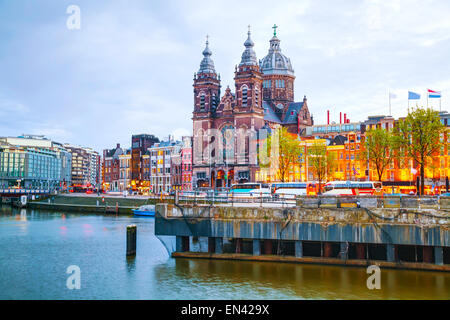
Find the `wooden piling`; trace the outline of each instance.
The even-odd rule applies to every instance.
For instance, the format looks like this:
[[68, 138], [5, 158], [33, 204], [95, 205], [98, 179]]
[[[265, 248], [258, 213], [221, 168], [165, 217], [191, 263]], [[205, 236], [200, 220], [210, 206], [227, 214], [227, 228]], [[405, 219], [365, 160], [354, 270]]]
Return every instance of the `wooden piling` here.
[[126, 242], [127, 240], [126, 251], [126, 255], [129, 256], [135, 256], [136, 254], [136, 248], [137, 230], [137, 226], [135, 225], [128, 225], [127, 227]]

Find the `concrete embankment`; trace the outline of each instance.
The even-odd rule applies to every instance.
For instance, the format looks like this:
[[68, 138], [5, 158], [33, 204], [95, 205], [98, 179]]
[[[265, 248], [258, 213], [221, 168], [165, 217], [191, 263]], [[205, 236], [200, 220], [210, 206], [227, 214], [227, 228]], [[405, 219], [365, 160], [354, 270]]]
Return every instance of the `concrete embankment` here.
[[104, 213], [127, 214], [132, 214], [132, 209], [135, 209], [142, 205], [149, 204], [154, 204], [158, 200], [152, 199], [122, 198], [116, 197], [106, 197], [84, 196], [70, 196], [58, 195], [38, 201], [32, 201], [28, 203], [28, 207], [37, 209], [56, 210], [63, 210], [83, 212]]
[[[199, 258], [241, 260], [292, 262], [363, 266], [374, 264], [384, 267], [444, 271], [450, 271], [450, 216], [448, 211], [435, 208], [340, 208], [307, 208], [300, 206], [287, 208], [247, 207], [231, 207], [227, 205], [186, 205], [157, 204], [156, 211], [155, 235], [176, 235], [176, 251], [173, 256], [179, 258]], [[200, 252], [192, 252], [193, 239], [204, 238], [206, 245]]]

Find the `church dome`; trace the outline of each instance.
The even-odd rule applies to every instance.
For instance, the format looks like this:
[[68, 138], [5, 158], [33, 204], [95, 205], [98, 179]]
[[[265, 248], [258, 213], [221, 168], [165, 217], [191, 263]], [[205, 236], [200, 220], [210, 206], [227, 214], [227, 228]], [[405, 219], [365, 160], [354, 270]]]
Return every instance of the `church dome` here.
[[260, 68], [264, 75], [269, 75], [273, 74], [280, 75], [294, 75], [294, 71], [292, 67], [290, 59], [281, 53], [280, 42], [276, 35], [276, 32], [274, 32], [274, 35], [270, 41], [270, 46], [269, 50], [268, 55], [263, 58], [260, 62]]

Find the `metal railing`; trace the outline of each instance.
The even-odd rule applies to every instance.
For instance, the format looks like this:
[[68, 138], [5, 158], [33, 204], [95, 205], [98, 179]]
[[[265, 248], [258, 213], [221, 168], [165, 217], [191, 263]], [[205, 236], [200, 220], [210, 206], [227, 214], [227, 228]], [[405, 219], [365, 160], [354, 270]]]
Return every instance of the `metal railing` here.
[[271, 204], [278, 206], [284, 206], [306, 208], [390, 208], [427, 209], [450, 210], [450, 197], [430, 196], [389, 196], [391, 195], [377, 196], [364, 195], [360, 196], [331, 196], [327, 195], [311, 196], [297, 196], [290, 194], [284, 194], [262, 193], [255, 192], [247, 193], [239, 193], [227, 191], [204, 190], [206, 191], [186, 191], [178, 193], [175, 197], [175, 201], [180, 204], [228, 205], [235, 206], [250, 204], [254, 205], [258, 204], [267, 206]]

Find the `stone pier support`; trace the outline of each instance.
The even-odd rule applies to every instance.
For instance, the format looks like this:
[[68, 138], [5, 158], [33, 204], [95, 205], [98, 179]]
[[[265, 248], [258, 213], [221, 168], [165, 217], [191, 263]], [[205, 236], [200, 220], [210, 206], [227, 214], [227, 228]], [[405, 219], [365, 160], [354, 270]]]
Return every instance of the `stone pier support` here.
[[215, 253], [215, 238], [213, 237], [208, 237], [208, 253]]
[[253, 255], [259, 255], [261, 254], [260, 241], [259, 239], [254, 239], [253, 242]]
[[190, 251], [190, 237], [188, 236], [181, 236], [181, 252], [186, 252]]
[[341, 242], [340, 245], [340, 259], [343, 260], [347, 260], [348, 258], [348, 248], [349, 250], [348, 243], [346, 242]]
[[215, 253], [222, 254], [223, 252], [223, 238], [221, 237], [216, 237], [215, 239], [214, 237], [215, 243]]
[[182, 252], [182, 237], [180, 236], [176, 236], [176, 252]]
[[443, 265], [443, 248], [441, 247], [434, 247], [435, 259], [435, 264], [439, 265]]
[[366, 259], [365, 244], [363, 243], [357, 243], [356, 246], [356, 255], [357, 259], [365, 260]]
[[328, 258], [332, 256], [332, 244], [329, 242], [324, 242], [323, 245], [324, 245], [324, 249], [323, 253], [324, 257]]
[[242, 253], [243, 250], [241, 249], [243, 249], [242, 246], [243, 248], [242, 243], [242, 239], [238, 238], [234, 239], [236, 240], [236, 246], [235, 253]]
[[433, 259], [432, 252], [433, 248], [429, 246], [424, 246], [423, 249], [423, 262], [426, 263], [433, 263]]
[[302, 241], [298, 240], [299, 241], [295, 241], [295, 256], [298, 258], [302, 258], [303, 256], [303, 250]]
[[386, 247], [386, 257], [388, 262], [395, 262], [395, 245], [391, 244], [387, 244]]
[[264, 254], [269, 255], [273, 254], [272, 253], [272, 241], [270, 240], [264, 240]]

